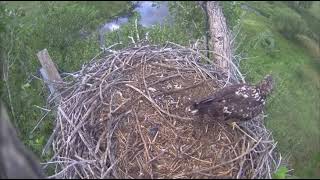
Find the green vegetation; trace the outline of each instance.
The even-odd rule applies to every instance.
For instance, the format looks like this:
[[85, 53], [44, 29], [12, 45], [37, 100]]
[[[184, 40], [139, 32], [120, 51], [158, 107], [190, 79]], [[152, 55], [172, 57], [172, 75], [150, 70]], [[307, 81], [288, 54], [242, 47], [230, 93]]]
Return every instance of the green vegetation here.
[[[305, 4], [272, 1], [272, 2], [222, 2], [228, 25], [232, 28], [241, 26], [241, 30], [237, 38], [238, 46], [237, 53], [249, 58], [241, 61], [241, 69], [248, 82], [255, 83], [268, 73], [272, 73], [276, 81], [276, 87], [274, 93], [267, 103], [267, 115], [266, 122], [278, 143], [278, 147], [283, 155], [289, 155], [289, 167], [280, 169], [273, 177], [281, 178], [290, 173], [288, 169], [294, 168], [293, 175], [305, 178], [320, 177], [320, 96], [320, 65], [318, 32], [320, 31], [320, 2]], [[52, 129], [52, 123], [53, 117], [47, 116], [35, 131], [31, 133], [37, 122], [46, 112], [34, 106], [46, 106], [47, 90], [44, 84], [34, 78], [40, 65], [36, 57], [37, 51], [47, 48], [51, 56], [60, 69], [67, 72], [78, 70], [82, 64], [86, 62], [99, 52], [99, 48], [95, 31], [101, 23], [121, 14], [129, 12], [132, 3], [124, 2], [8, 2], [0, 5], [1, 63], [9, 64], [8, 81], [0, 82], [1, 98], [5, 100], [7, 107], [12, 107], [11, 118], [20, 131], [20, 136], [26, 145], [39, 155]], [[134, 14], [130, 17], [129, 22], [119, 29], [106, 35], [106, 46], [122, 41], [118, 48], [126, 47], [131, 41], [130, 36], [135, 40], [142, 39], [148, 32], [150, 41], [154, 43], [164, 43], [168, 41], [186, 45], [205, 35], [205, 21], [204, 14], [194, 2], [170, 2], [169, 7], [174, 17], [176, 23], [172, 25], [157, 25], [151, 28], [146, 28], [136, 25], [135, 21], [140, 18], [138, 14]], [[4, 9], [15, 10], [10, 13]], [[44, 160], [48, 157], [40, 157]]]
[[123, 43], [117, 48], [121, 48], [125, 47], [133, 41], [127, 36], [132, 37], [136, 41], [138, 40], [137, 33], [140, 39], [144, 38], [148, 33], [149, 41], [152, 43], [159, 44], [163, 44], [168, 41], [173, 42], [180, 44], [187, 45], [191, 42], [204, 36], [205, 32], [205, 24], [204, 13], [199, 6], [195, 6], [195, 2], [169, 2], [168, 5], [170, 11], [174, 18], [175, 23], [171, 25], [167, 24], [160, 25], [158, 24], [153, 27], [148, 28], [138, 25], [136, 26], [135, 22], [141, 18], [139, 14], [135, 13], [129, 18], [129, 22], [121, 27], [120, 29], [114, 31], [107, 34], [105, 43], [107, 47], [115, 43]]
[[[94, 2], [89, 5], [84, 2], [1, 2], [1, 27], [5, 26], [5, 28], [1, 28], [1, 62], [5, 64], [8, 68], [6, 72], [7, 78], [0, 82], [1, 88], [1, 98], [6, 102], [7, 107], [11, 109], [11, 119], [20, 132], [20, 137], [27, 146], [40, 157], [43, 148], [49, 136], [52, 132], [52, 123], [53, 119], [52, 115], [46, 116], [43, 121], [33, 133], [32, 131], [38, 121], [45, 115], [46, 111], [40, 109], [35, 106], [45, 107], [48, 94], [45, 84], [33, 77], [39, 75], [38, 69], [40, 65], [35, 54], [46, 47], [59, 68], [66, 72], [75, 71], [79, 69], [83, 63], [99, 52], [99, 46], [97, 40], [97, 34], [92, 32], [103, 22], [111, 18], [117, 14], [127, 12], [132, 5], [126, 1], [122, 2]], [[6, 18], [6, 24], [2, 26], [2, 22]], [[109, 8], [106, 15], [105, 8]], [[41, 157], [43, 161], [48, 157]]]
[[[272, 131], [275, 138], [279, 143], [278, 146], [282, 154], [290, 156], [289, 161], [295, 175], [303, 178], [310, 177], [319, 177], [320, 167], [319, 154], [320, 156], [320, 133], [319, 129], [320, 125], [319, 102], [320, 78], [319, 57], [315, 52], [319, 47], [316, 39], [312, 39], [314, 36], [308, 37], [312, 33], [316, 33], [308, 26], [304, 15], [290, 8], [284, 2], [243, 2], [256, 11], [243, 11], [243, 16], [241, 17], [242, 29], [238, 39], [244, 41], [239, 50], [249, 58], [241, 62], [241, 70], [246, 76], [247, 81], [255, 83], [261, 79], [265, 74], [270, 73], [274, 75], [276, 82], [276, 88], [272, 96], [267, 103], [267, 110], [268, 118], [266, 118], [267, 125]], [[303, 24], [307, 30], [300, 30]], [[310, 19], [308, 21], [318, 22]]]
[[279, 167], [279, 169], [274, 173], [272, 178], [275, 179], [285, 179], [287, 175], [288, 169], [287, 168], [282, 166], [283, 167]]

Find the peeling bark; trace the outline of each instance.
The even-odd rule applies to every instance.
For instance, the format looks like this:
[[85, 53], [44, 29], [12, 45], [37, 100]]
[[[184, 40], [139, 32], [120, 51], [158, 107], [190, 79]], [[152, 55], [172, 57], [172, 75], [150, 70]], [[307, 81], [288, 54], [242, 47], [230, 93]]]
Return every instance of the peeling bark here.
[[222, 9], [219, 5], [219, 2], [215, 1], [207, 1], [206, 3], [209, 22], [210, 38], [211, 36], [210, 43], [213, 50], [214, 51], [213, 56], [217, 65], [221, 67], [225, 72], [230, 72], [232, 57], [231, 43], [229, 35], [229, 32], [227, 27], [226, 20], [223, 14]]

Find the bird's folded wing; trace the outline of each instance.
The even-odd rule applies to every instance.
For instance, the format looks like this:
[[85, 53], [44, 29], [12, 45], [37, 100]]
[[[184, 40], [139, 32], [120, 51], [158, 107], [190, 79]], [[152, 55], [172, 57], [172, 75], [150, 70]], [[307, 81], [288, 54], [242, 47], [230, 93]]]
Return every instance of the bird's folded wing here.
[[204, 104], [209, 103], [213, 101], [217, 102], [221, 101], [227, 96], [230, 94], [236, 93], [235, 92], [236, 90], [241, 87], [245, 85], [246, 84], [234, 84], [236, 85], [232, 85], [224, 88], [217, 91], [211, 96], [209, 96], [209, 97], [205, 99], [200, 101], [198, 104]]

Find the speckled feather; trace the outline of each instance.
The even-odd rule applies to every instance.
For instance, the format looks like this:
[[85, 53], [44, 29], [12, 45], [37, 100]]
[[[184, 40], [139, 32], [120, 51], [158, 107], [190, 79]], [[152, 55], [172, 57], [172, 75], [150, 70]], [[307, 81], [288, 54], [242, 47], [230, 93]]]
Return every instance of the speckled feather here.
[[261, 82], [256, 85], [242, 84], [237, 84], [226, 87], [221, 89], [216, 92], [211, 96], [199, 102], [193, 104], [192, 108], [194, 113], [202, 116], [206, 114], [210, 117], [218, 121], [225, 121], [231, 119], [235, 121], [244, 121], [249, 120], [255, 117], [260, 114], [263, 110], [265, 104], [266, 98], [271, 92], [273, 88], [273, 80], [271, 76], [267, 75]]

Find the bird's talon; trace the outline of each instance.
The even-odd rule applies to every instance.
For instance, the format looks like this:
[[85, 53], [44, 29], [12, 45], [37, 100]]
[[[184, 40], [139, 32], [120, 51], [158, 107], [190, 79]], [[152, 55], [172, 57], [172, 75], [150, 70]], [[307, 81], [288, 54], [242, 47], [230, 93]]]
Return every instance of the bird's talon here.
[[232, 126], [233, 131], [237, 125], [236, 122], [232, 122], [231, 124]]

